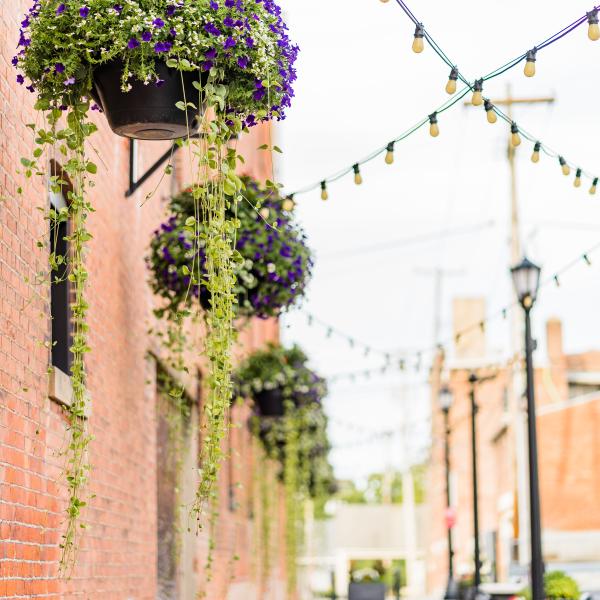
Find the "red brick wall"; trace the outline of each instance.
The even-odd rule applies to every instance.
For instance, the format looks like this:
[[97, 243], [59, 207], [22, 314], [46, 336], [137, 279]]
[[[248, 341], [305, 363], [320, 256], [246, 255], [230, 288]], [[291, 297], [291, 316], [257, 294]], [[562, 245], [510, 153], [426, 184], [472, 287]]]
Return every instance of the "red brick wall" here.
[[[34, 121], [33, 96], [15, 83], [15, 73], [10, 63], [22, 13], [30, 3], [24, 0], [4, 5], [0, 15], [0, 197], [0, 287], [0, 597], [147, 599], [156, 597], [156, 400], [145, 352], [156, 344], [148, 334], [154, 301], [148, 287], [144, 259], [151, 233], [164, 217], [164, 200], [169, 196], [172, 184], [185, 184], [185, 174], [162, 181], [155, 196], [142, 205], [145, 194], [154, 188], [161, 176], [158, 172], [134, 198], [123, 197], [128, 184], [128, 142], [112, 134], [101, 115], [95, 117], [100, 129], [93, 142], [101, 155], [97, 184], [91, 196], [97, 210], [88, 221], [94, 237], [87, 262], [90, 273], [88, 290], [91, 353], [86, 360], [93, 406], [89, 427], [95, 438], [91, 445], [91, 501], [84, 518], [92, 528], [83, 535], [78, 561], [70, 582], [58, 578], [57, 570], [66, 492], [60, 479], [62, 460], [60, 453], [68, 439], [66, 421], [58, 405], [47, 397], [49, 353], [42, 343], [49, 337], [48, 288], [29, 284], [46, 265], [47, 248], [35, 247], [48, 226], [37, 206], [46, 206], [46, 193], [41, 181], [27, 182], [23, 196], [17, 197], [16, 188], [23, 183], [15, 173], [20, 156], [29, 156], [31, 136], [25, 124]], [[230, 513], [225, 505], [221, 511], [217, 566], [211, 599], [226, 598], [230, 575], [223, 566], [225, 555], [240, 554], [236, 569], [238, 581], [251, 580], [250, 557], [252, 528], [245, 512]], [[265, 153], [258, 157], [254, 151], [265, 140], [266, 130], [258, 130], [240, 146], [245, 146], [248, 171], [259, 177], [269, 176], [270, 164]], [[279, 336], [275, 322], [253, 323], [242, 335], [241, 343], [247, 350]], [[248, 434], [237, 433], [234, 446], [240, 446], [233, 459], [243, 473], [252, 463]], [[140, 143], [140, 173], [168, 147], [165, 143]], [[198, 571], [202, 571], [201, 549], [206, 540], [199, 536]]]

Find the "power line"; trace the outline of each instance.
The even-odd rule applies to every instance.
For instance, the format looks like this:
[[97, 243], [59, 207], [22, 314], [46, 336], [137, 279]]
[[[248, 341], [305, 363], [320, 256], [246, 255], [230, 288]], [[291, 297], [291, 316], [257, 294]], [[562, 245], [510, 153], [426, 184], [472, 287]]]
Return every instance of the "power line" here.
[[380, 243], [351, 249], [342, 250], [330, 253], [320, 258], [320, 260], [324, 260], [346, 258], [364, 254], [369, 254], [414, 245], [463, 235], [480, 231], [495, 226], [495, 221], [491, 220], [482, 223], [453, 228], [454, 229], [445, 229], [423, 234]]

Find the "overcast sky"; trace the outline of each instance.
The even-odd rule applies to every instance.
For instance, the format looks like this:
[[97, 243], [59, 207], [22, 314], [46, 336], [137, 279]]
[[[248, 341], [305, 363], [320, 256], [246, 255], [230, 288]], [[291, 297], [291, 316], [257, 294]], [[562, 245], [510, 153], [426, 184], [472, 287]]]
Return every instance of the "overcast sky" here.
[[[324, 328], [308, 324], [304, 310], [376, 348], [398, 352], [432, 345], [434, 320], [433, 279], [422, 272], [437, 267], [457, 271], [443, 282], [442, 340], [451, 337], [451, 300], [456, 297], [484, 296], [490, 314], [511, 301], [508, 249], [509, 183], [506, 156], [507, 126], [502, 122], [489, 126], [483, 108], [465, 108], [462, 102], [439, 117], [440, 137], [432, 139], [426, 127], [396, 146], [394, 166], [387, 166], [381, 157], [363, 168], [364, 185], [355, 186], [351, 175], [329, 187], [329, 202], [321, 202], [318, 190], [299, 197], [297, 211], [316, 254], [316, 270], [303, 310], [291, 313], [284, 321], [284, 341], [301, 343], [311, 357], [314, 368], [326, 375], [381, 366], [382, 358], [355, 348], [336, 336], [327, 339]], [[430, 113], [447, 99], [444, 89], [449, 70], [428, 46], [420, 56], [411, 51], [414, 27], [393, 0], [296, 0], [285, 7], [291, 34], [301, 47], [295, 103], [277, 133], [284, 151], [278, 174], [287, 191], [294, 191], [356, 162]], [[600, 124], [598, 120], [600, 41], [591, 43], [585, 25], [538, 55], [536, 78], [524, 78], [522, 65], [486, 84], [484, 94], [493, 98], [504, 97], [509, 83], [517, 97], [556, 96], [555, 104], [516, 107], [515, 120], [541, 140], [586, 170], [600, 172]], [[402, 462], [401, 436], [372, 438], [372, 433], [401, 429], [403, 418], [413, 461], [425, 443], [429, 397], [424, 385], [430, 360], [426, 355], [421, 373], [392, 374], [359, 381], [334, 383], [325, 407], [332, 420], [333, 462], [339, 477], [357, 477]], [[413, 2], [408, 5], [470, 80], [486, 74], [569, 24], [593, 6], [581, 0], [534, 2], [510, 1]], [[579, 191], [562, 175], [557, 162], [543, 156], [538, 166], [530, 163], [531, 145], [524, 142], [518, 151], [518, 186], [523, 237], [529, 256], [543, 266], [547, 277], [600, 241], [600, 196], [589, 197], [587, 179]], [[592, 259], [592, 268], [582, 264], [561, 278], [561, 287], [549, 286], [542, 291], [535, 312], [536, 335], [542, 347], [544, 320], [555, 315], [564, 321], [565, 344], [569, 352], [600, 348], [600, 251]], [[508, 352], [508, 323], [499, 319], [488, 327], [489, 351]], [[367, 247], [422, 236], [431, 239], [367, 252]]]

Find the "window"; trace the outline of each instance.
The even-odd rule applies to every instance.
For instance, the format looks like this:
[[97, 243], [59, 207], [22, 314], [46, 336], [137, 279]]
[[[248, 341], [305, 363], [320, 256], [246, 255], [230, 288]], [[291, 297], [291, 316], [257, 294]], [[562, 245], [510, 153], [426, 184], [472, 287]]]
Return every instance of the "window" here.
[[[50, 302], [52, 343], [51, 360], [52, 365], [66, 374], [70, 374], [71, 362], [71, 325], [70, 286], [67, 278], [69, 245], [66, 238], [69, 234], [69, 223], [65, 220], [49, 219], [50, 251], [57, 257], [58, 267], [51, 271], [51, 285]], [[59, 191], [49, 190], [49, 196], [50, 206], [57, 212], [67, 207], [67, 189], [66, 185]], [[50, 167], [53, 175], [60, 174], [60, 179], [64, 180], [62, 169], [54, 162]]]

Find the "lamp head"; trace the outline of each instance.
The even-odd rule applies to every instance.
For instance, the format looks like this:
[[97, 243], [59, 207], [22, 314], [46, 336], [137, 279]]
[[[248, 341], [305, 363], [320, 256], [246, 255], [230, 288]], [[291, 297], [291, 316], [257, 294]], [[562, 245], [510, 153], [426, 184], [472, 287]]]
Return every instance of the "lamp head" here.
[[439, 399], [440, 407], [443, 412], [448, 412], [452, 406], [453, 400], [453, 395], [448, 385], [443, 385], [439, 392]]
[[540, 280], [541, 268], [530, 261], [526, 257], [520, 263], [511, 269], [511, 273], [515, 290], [519, 301], [525, 310], [529, 310], [533, 305], [537, 298]]

